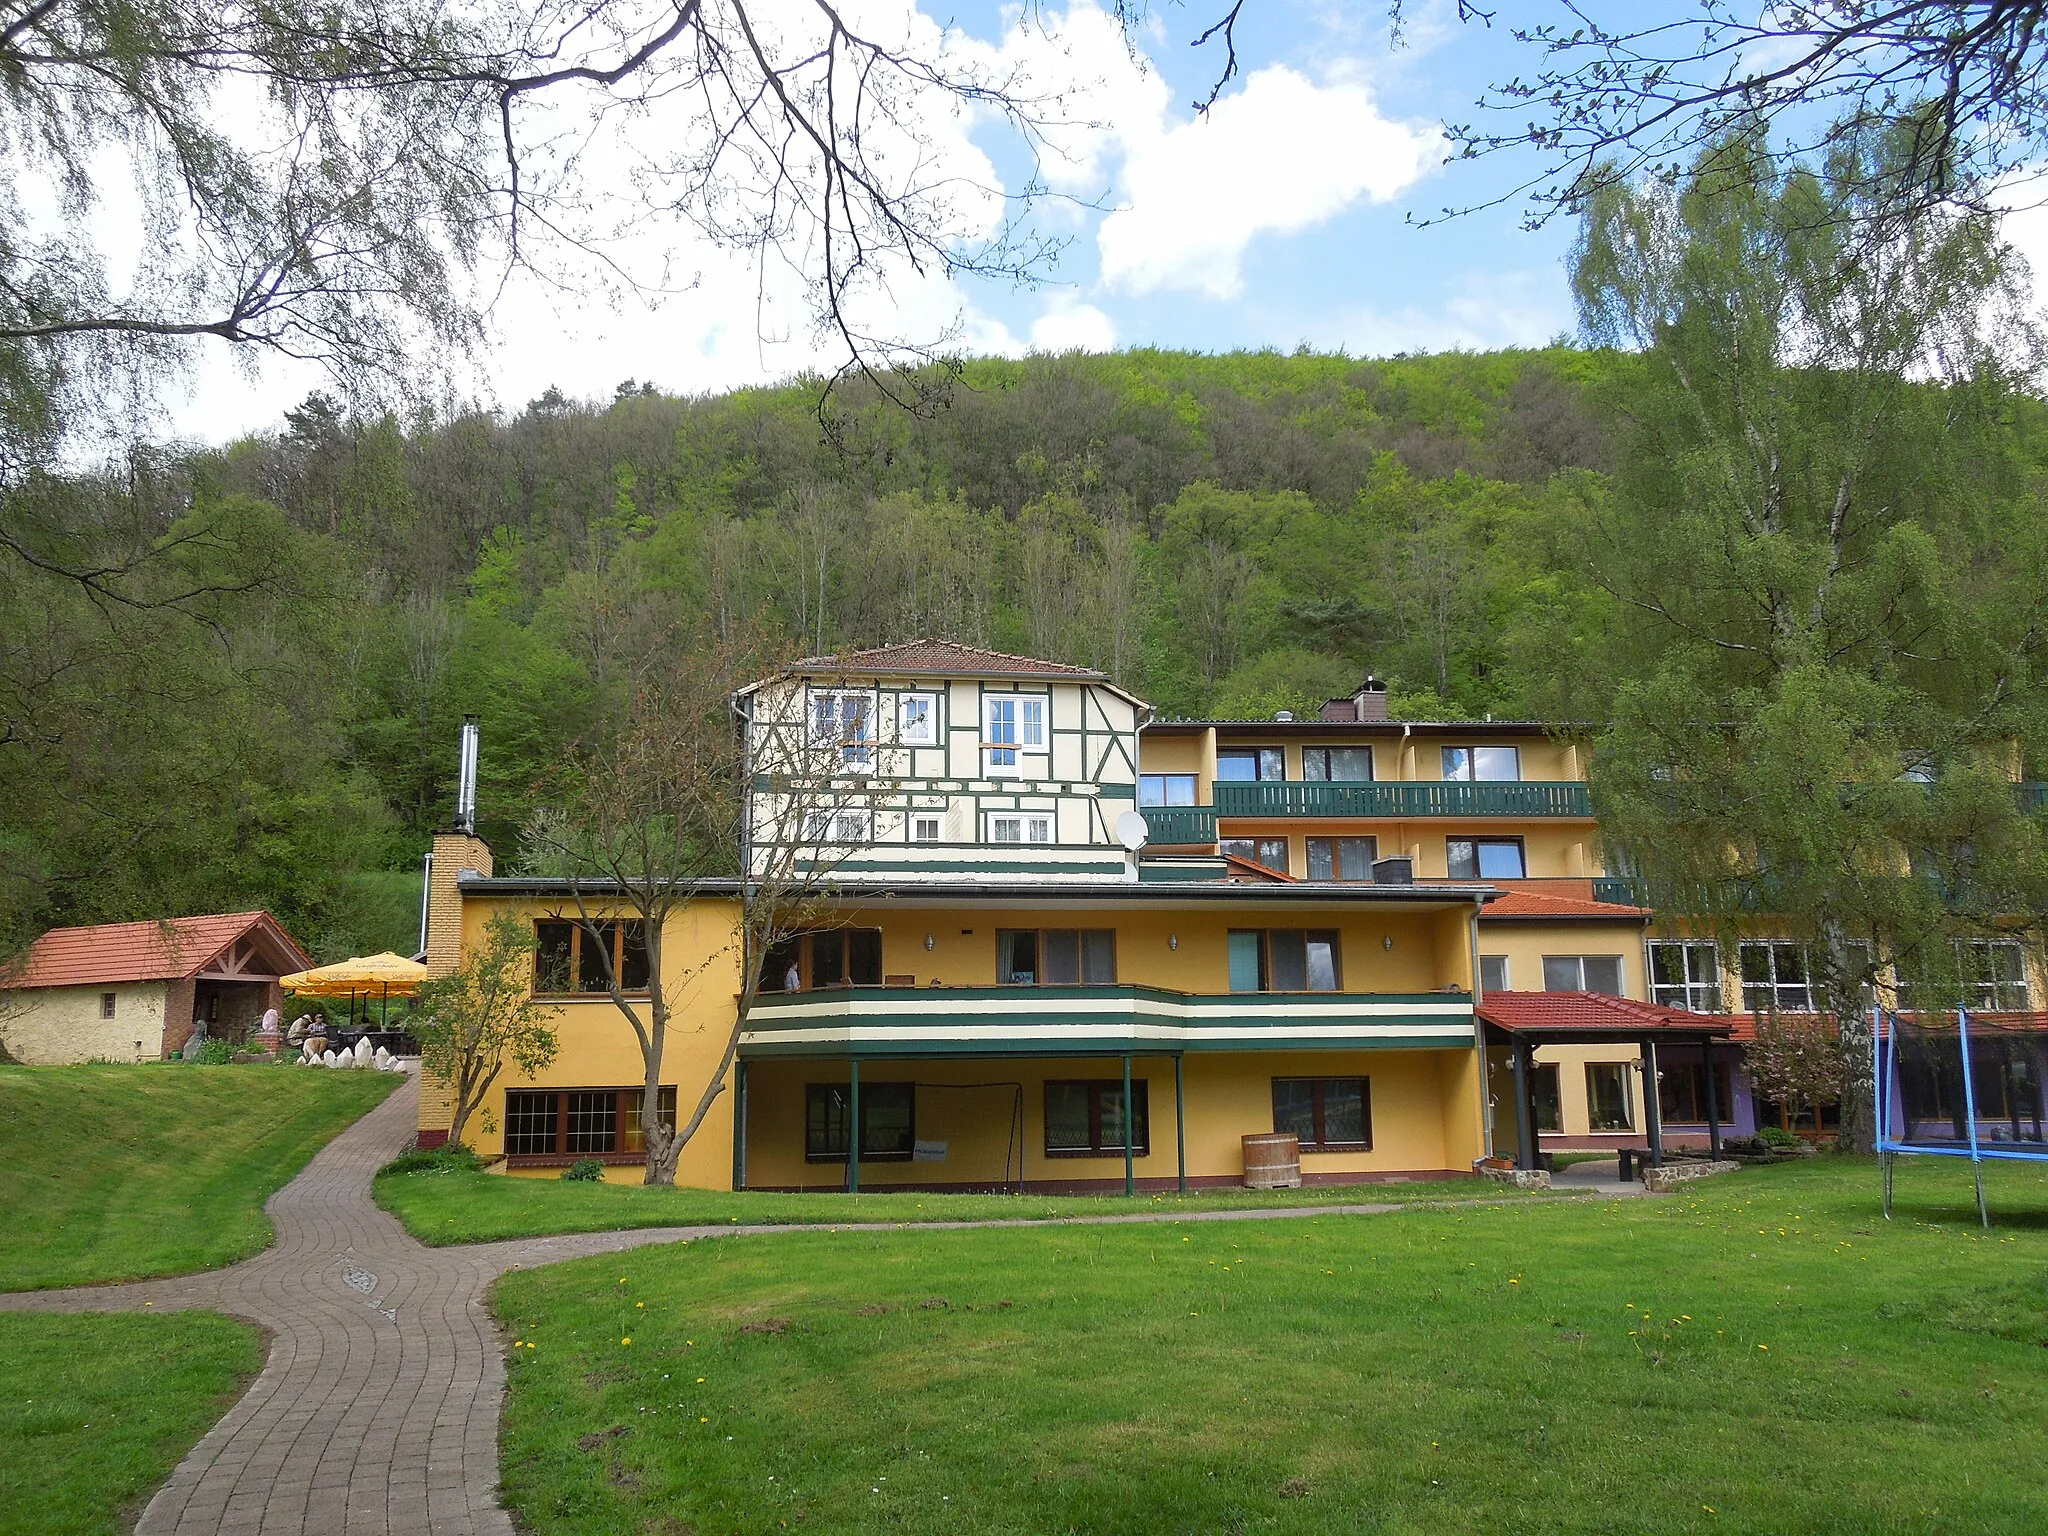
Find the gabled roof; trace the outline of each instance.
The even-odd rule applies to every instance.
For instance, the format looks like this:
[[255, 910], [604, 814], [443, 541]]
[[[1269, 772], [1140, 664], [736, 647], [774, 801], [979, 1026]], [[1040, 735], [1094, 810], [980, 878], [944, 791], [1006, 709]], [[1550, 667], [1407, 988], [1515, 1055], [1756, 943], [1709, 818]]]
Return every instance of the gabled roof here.
[[250, 969], [250, 976], [275, 975], [308, 967], [312, 960], [267, 911], [256, 911], [48, 930], [31, 948], [17, 973], [0, 975], [0, 987], [37, 988], [191, 978], [246, 938], [269, 950], [272, 963], [287, 962], [281, 970]]
[[1051, 676], [1106, 680], [1107, 674], [1091, 668], [1004, 653], [926, 637], [904, 643], [799, 659], [783, 668], [784, 673], [992, 678]]
[[1651, 1003], [1590, 992], [1502, 992], [1486, 993], [1476, 1011], [1484, 1022], [1510, 1034], [1532, 1034], [1562, 1037], [1637, 1037], [1662, 1033], [1728, 1036], [1733, 1022], [1728, 1016], [1696, 1013]]
[[[1651, 909], [1631, 905], [1597, 901], [1585, 896], [1521, 889], [1509, 889], [1505, 894], [1485, 906], [1480, 913], [1481, 920], [1603, 919], [1618, 922], [1646, 923], [1653, 915]], [[1589, 891], [1591, 882], [1583, 882]]]

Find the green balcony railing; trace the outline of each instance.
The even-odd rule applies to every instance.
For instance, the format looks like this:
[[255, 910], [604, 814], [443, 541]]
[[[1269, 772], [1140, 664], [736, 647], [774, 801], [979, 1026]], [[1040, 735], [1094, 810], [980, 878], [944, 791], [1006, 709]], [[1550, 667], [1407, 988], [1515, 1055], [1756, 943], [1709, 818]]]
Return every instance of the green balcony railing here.
[[1593, 814], [1586, 784], [1579, 782], [1330, 782], [1262, 781], [1215, 783], [1214, 811], [1223, 817], [1589, 817]]
[[1642, 881], [1627, 877], [1597, 877], [1592, 880], [1592, 900], [1625, 905], [1648, 905], [1647, 893]]
[[1213, 845], [1217, 839], [1216, 811], [1209, 807], [1145, 807], [1142, 812], [1147, 824], [1149, 844], [1168, 846]]

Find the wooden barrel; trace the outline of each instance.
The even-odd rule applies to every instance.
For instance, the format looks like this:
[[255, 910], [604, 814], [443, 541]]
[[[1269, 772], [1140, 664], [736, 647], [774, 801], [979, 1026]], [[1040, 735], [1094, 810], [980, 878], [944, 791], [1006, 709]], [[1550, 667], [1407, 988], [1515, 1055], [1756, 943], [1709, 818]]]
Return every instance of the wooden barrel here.
[[1299, 1188], [1302, 1182], [1300, 1166], [1299, 1138], [1293, 1132], [1243, 1135], [1244, 1185], [1249, 1189]]

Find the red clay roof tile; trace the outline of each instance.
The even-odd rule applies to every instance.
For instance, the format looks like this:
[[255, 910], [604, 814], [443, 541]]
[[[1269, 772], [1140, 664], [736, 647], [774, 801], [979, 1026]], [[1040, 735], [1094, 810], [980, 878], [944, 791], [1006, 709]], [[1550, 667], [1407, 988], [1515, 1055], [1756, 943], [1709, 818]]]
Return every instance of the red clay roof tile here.
[[1503, 992], [1486, 993], [1476, 1011], [1485, 1021], [1511, 1033], [1523, 1030], [1624, 1030], [1653, 1033], [1668, 1030], [1692, 1033], [1705, 1027], [1717, 1032], [1727, 1030], [1735, 1021], [1730, 1016], [1695, 1013], [1631, 999], [1586, 992]]
[[927, 637], [904, 643], [805, 658], [791, 663], [783, 670], [793, 673], [824, 672], [854, 674], [998, 677], [1042, 675], [1100, 678], [1106, 675], [1092, 668], [992, 651]]
[[33, 988], [176, 979], [193, 976], [231, 945], [255, 929], [262, 929], [296, 970], [310, 966], [310, 958], [267, 912], [258, 911], [56, 929], [46, 932], [30, 949], [18, 973], [0, 977], [0, 987]]

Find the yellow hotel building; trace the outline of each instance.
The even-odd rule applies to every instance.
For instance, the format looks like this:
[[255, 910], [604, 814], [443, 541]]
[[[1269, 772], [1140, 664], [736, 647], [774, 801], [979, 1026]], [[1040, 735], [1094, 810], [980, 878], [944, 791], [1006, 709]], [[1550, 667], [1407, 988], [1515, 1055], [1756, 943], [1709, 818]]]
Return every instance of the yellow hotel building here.
[[[1664, 935], [1606, 869], [1580, 762], [1539, 723], [1387, 721], [1384, 690], [1371, 680], [1312, 719], [1163, 722], [1101, 672], [929, 640], [799, 662], [738, 695], [749, 730], [790, 721], [830, 744], [855, 795], [808, 832], [833, 861], [829, 919], [768, 955], [739, 955], [736, 902], [712, 892], [676, 917], [664, 937], [673, 1014], [663, 1083], [693, 1105], [731, 1037], [743, 962], [762, 976], [727, 1089], [681, 1156], [677, 1181], [698, 1187], [1152, 1189], [1239, 1183], [1247, 1134], [1296, 1133], [1304, 1182], [1355, 1182], [1464, 1173], [1489, 1155], [1533, 1167], [1547, 1150], [1707, 1142], [1757, 1123], [1730, 1039], [1765, 984], [1778, 1008], [1799, 1006], [1796, 945], [1726, 956], [1681, 935]], [[472, 1144], [513, 1172], [546, 1175], [593, 1156], [616, 1178], [637, 1178], [640, 1057], [559, 881], [495, 875], [487, 846], [456, 832], [436, 839], [428, 904], [428, 965], [445, 973], [500, 910], [537, 924], [537, 990], [553, 1005], [561, 1050], [544, 1075], [501, 1077]], [[629, 922], [601, 932], [628, 982], [639, 950]], [[1997, 1004], [2024, 1006], [2036, 967], [2024, 956]], [[446, 1106], [423, 1095], [421, 1143], [446, 1136]]]

